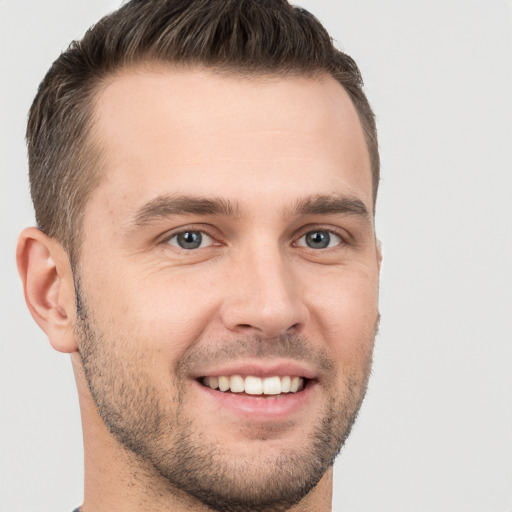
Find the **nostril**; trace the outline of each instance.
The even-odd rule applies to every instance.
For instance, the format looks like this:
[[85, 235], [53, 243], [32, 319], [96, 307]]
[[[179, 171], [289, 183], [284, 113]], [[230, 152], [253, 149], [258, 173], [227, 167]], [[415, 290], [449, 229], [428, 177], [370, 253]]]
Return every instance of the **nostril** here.
[[298, 334], [301, 329], [302, 324], [300, 322], [296, 322], [285, 329], [283, 325], [279, 325], [273, 326], [267, 325], [260, 327], [246, 323], [237, 324], [236, 327], [240, 332], [249, 333], [254, 333], [264, 338], [273, 338], [278, 337], [282, 335], [288, 334], [289, 335], [294, 334]]

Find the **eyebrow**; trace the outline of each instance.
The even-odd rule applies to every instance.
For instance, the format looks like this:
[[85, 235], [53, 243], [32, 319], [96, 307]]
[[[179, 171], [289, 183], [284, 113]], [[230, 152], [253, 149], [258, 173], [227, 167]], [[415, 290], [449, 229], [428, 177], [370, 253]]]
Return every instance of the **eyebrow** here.
[[144, 205], [136, 212], [133, 223], [137, 226], [141, 227], [155, 220], [172, 215], [183, 215], [187, 214], [196, 215], [217, 215], [233, 217], [242, 217], [242, 211], [238, 205], [223, 198], [207, 198], [192, 196], [183, 196], [161, 195], [150, 201]]
[[[134, 216], [133, 225], [137, 227], [142, 227], [156, 220], [173, 215], [212, 215], [242, 218], [245, 214], [238, 204], [223, 198], [214, 197], [208, 198], [185, 195], [181, 196], [169, 195], [160, 195], [139, 208]], [[293, 216], [324, 215], [333, 214], [356, 215], [368, 220], [370, 216], [367, 208], [361, 200], [355, 197], [344, 195], [316, 195], [307, 197], [297, 202], [292, 210]]]
[[370, 218], [369, 211], [363, 202], [356, 197], [344, 195], [316, 195], [297, 202], [294, 209], [295, 215], [324, 215], [333, 214], [356, 215], [362, 217], [367, 220]]

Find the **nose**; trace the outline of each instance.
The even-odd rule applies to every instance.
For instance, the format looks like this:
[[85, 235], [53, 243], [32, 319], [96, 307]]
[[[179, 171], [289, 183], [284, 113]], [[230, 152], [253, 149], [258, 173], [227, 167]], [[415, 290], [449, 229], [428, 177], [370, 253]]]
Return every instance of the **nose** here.
[[257, 335], [266, 338], [270, 338], [286, 334], [298, 334], [303, 328], [307, 321], [309, 313], [303, 298], [300, 282], [296, 277], [292, 263], [287, 261], [277, 247], [272, 249], [268, 247], [239, 256], [238, 261], [233, 262], [229, 274], [229, 282], [221, 312], [222, 322], [227, 329], [236, 333]]

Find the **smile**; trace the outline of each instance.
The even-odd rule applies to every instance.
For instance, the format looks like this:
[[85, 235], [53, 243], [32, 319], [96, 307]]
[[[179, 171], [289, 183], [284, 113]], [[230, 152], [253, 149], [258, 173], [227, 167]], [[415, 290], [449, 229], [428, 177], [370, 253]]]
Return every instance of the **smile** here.
[[213, 376], [203, 377], [200, 381], [203, 385], [214, 390], [220, 390], [221, 392], [242, 393], [255, 396], [260, 395], [272, 395], [274, 396], [286, 393], [296, 393], [302, 391], [306, 385], [305, 378], [297, 376], [271, 376], [263, 378], [251, 375], [244, 377], [240, 375], [220, 376]]

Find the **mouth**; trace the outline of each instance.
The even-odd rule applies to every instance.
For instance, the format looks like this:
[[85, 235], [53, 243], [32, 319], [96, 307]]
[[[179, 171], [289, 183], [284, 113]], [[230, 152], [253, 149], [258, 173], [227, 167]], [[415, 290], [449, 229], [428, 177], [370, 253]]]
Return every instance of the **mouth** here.
[[199, 378], [199, 383], [205, 387], [225, 393], [230, 393], [257, 398], [275, 398], [281, 395], [295, 394], [299, 393], [305, 389], [310, 381], [305, 377], [293, 375], [260, 377], [252, 375], [243, 376], [238, 374], [232, 375], [206, 376]]
[[210, 367], [199, 369], [192, 377], [204, 410], [210, 410], [214, 420], [233, 422], [242, 421], [258, 422], [262, 424], [279, 422], [287, 425], [289, 421], [303, 421], [306, 411], [315, 409], [320, 401], [323, 389], [321, 385], [322, 375], [317, 370], [306, 363], [283, 359], [247, 359], [218, 364], [216, 368]]

